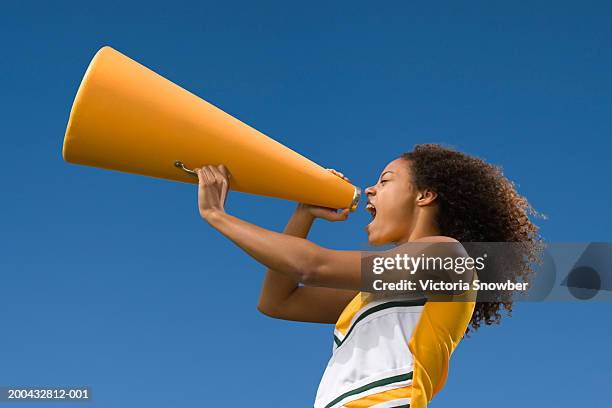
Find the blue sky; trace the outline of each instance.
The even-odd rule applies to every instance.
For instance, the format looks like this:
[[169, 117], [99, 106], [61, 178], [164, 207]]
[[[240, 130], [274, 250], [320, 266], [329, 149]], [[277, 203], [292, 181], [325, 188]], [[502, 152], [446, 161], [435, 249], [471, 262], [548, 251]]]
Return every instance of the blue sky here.
[[[505, 173], [548, 219], [538, 221], [545, 239], [556, 242], [611, 241], [609, 164], [612, 103], [611, 4], [603, 1], [347, 2], [105, 2], [5, 2], [0, 8], [1, 169], [0, 255], [0, 385], [90, 385], [95, 401], [91, 406], [109, 407], [226, 406], [273, 407], [309, 407], [331, 350], [332, 326], [273, 321], [255, 310], [264, 269], [206, 225], [197, 214], [195, 186], [71, 165], [61, 161], [61, 146], [72, 100], [88, 62], [99, 47], [110, 45], [320, 164], [342, 170], [356, 185], [370, 186], [386, 163], [419, 142], [445, 143], [503, 166]], [[516, 305], [514, 316], [498, 327], [487, 327], [461, 344], [453, 358], [447, 385], [431, 405], [437, 407], [483, 407], [608, 406], [612, 306], [604, 302], [566, 303], [525, 303]], [[228, 202], [228, 212], [271, 229], [281, 230], [293, 209], [294, 203], [233, 193]], [[360, 248], [367, 239], [363, 230], [368, 218], [363, 208], [344, 224], [317, 222], [310, 238], [332, 248]]]

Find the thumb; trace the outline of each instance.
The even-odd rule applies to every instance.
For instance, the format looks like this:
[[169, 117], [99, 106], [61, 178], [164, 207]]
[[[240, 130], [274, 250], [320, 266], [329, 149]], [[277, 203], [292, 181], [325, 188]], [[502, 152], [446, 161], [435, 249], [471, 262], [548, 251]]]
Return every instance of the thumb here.
[[348, 218], [349, 210], [347, 209], [343, 209], [342, 211], [338, 212], [334, 212], [333, 217], [333, 221], [343, 221], [347, 219]]

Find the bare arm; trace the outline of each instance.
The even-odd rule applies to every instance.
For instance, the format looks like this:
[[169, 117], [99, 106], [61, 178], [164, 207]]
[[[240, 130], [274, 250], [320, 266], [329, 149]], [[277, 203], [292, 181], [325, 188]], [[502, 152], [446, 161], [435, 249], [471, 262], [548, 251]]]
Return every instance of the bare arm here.
[[[264, 279], [257, 308], [261, 312], [271, 317], [288, 320], [323, 323], [335, 323], [343, 309], [357, 293], [357, 291], [330, 288], [299, 286], [299, 281], [283, 273], [268, 268]], [[308, 207], [300, 204], [285, 227], [284, 234], [302, 238], [306, 238], [315, 218]], [[338, 221], [342, 215], [335, 215], [331, 213]]]
[[210, 225], [233, 242], [257, 261], [271, 269], [286, 274], [289, 278], [309, 286], [321, 286], [342, 289], [359, 290], [361, 281], [360, 276], [360, 252], [333, 250], [321, 247], [305, 239], [271, 231], [252, 224], [221, 211], [214, 211], [206, 215], [206, 219]]
[[[362, 289], [361, 270], [361, 252], [334, 250], [323, 248], [305, 239], [268, 230], [242, 220], [228, 214], [223, 209], [229, 185], [229, 176], [224, 166], [206, 166], [197, 170], [200, 182], [198, 195], [200, 215], [212, 226], [256, 260], [271, 269], [282, 273], [295, 282], [300, 282], [308, 286], [314, 286], [355, 291]], [[379, 256], [387, 257], [402, 253], [417, 256], [423, 255], [431, 242], [449, 240], [445, 237], [435, 238], [425, 237], [420, 244], [415, 241], [408, 247], [379, 252], [368, 252], [368, 258]], [[417, 272], [406, 277], [415, 280], [421, 277]]]

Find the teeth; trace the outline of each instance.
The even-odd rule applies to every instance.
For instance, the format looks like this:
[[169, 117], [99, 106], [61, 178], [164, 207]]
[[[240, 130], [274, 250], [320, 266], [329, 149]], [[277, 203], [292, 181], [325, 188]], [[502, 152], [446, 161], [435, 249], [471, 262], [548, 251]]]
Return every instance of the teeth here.
[[374, 206], [370, 203], [369, 202], [366, 206], [366, 209], [371, 215], [373, 219], [376, 215], [376, 210]]

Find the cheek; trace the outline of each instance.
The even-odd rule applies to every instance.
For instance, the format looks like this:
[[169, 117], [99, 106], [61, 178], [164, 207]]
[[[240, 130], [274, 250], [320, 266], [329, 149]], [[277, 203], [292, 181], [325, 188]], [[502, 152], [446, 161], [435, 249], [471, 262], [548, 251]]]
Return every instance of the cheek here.
[[394, 220], [399, 223], [410, 219], [412, 215], [414, 207], [414, 197], [403, 189], [397, 189], [400, 191], [390, 190], [384, 192], [386, 196], [384, 201], [385, 203], [385, 215], [387, 219]]
[[384, 212], [381, 211], [383, 218], [381, 223], [386, 234], [396, 235], [395, 233], [403, 234], [406, 230], [410, 228], [412, 222], [413, 202], [409, 196], [396, 194], [390, 200], [385, 202]]
[[410, 228], [412, 221], [410, 213], [403, 207], [398, 206], [391, 209], [387, 215], [385, 221], [385, 227], [386, 232], [393, 235], [402, 234]]

